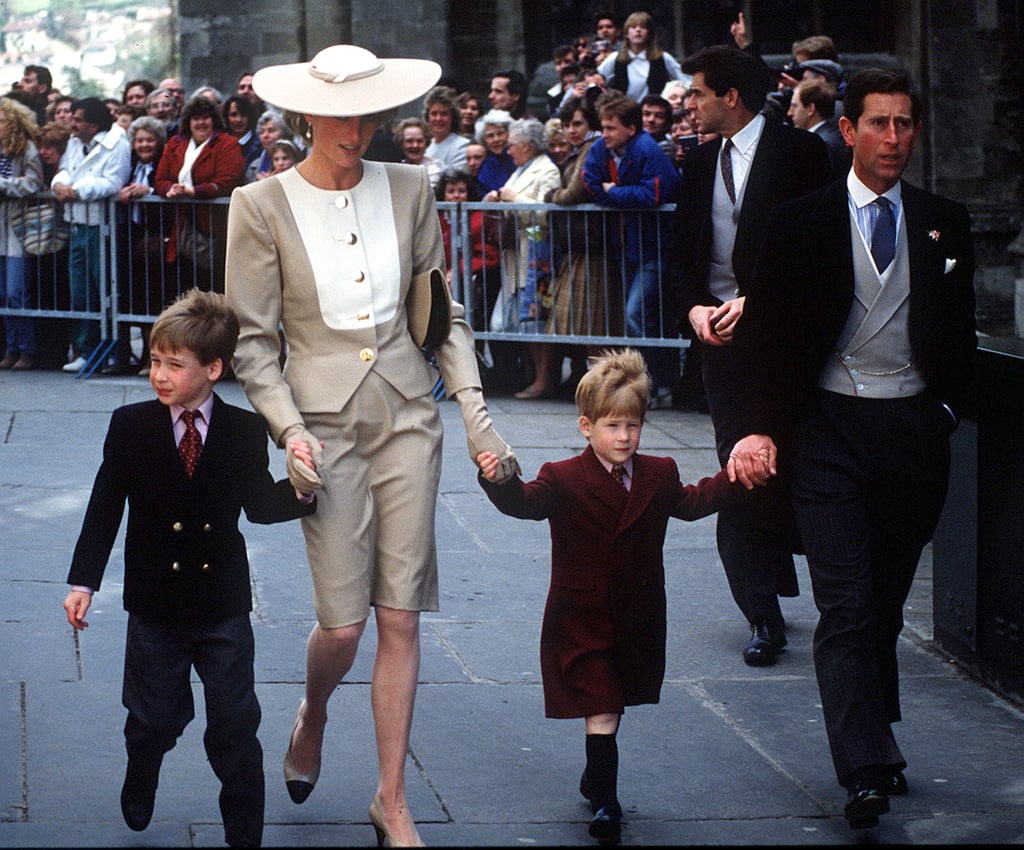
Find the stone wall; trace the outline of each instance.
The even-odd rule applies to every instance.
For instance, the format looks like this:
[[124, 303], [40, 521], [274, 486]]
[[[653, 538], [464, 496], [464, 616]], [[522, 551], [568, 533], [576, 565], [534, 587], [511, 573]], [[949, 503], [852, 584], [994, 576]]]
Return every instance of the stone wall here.
[[[1024, 70], [1018, 0], [895, 0], [891, 17], [889, 56], [909, 71], [926, 100], [926, 130], [907, 176], [913, 182], [969, 204], [975, 229], [978, 260], [979, 324], [987, 333], [1014, 333], [1013, 311], [1015, 280], [1021, 275], [1009, 246], [1022, 243], [1022, 128], [1024, 124]], [[218, 0], [217, 5], [195, 0], [178, 0], [181, 73], [187, 91], [204, 82], [232, 92], [240, 72], [273, 63], [309, 60], [323, 45], [351, 41], [384, 56], [414, 56], [435, 59], [460, 86], [486, 99], [491, 73], [498, 68], [527, 69], [527, 55], [537, 58], [538, 0], [475, 0], [471, 3], [414, 0]], [[720, 4], [708, 0], [658, 2], [666, 11], [722, 15]], [[551, 29], [562, 21], [564, 1], [551, 2], [545, 17]], [[590, 15], [592, 3], [573, 6]], [[631, 4], [600, 3], [602, 7], [635, 7]], [[529, 51], [523, 41], [530, 32]]]

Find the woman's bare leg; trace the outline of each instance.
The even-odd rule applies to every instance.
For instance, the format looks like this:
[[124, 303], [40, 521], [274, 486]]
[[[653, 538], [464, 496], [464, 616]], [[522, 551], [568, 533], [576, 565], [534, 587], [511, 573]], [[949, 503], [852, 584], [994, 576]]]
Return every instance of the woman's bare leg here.
[[323, 741], [323, 732], [327, 717], [327, 703], [336, 688], [353, 664], [358, 646], [366, 624], [366, 620], [350, 626], [328, 629], [314, 626], [307, 641], [305, 698], [299, 714], [299, 720], [290, 742], [291, 761], [299, 773], [310, 773], [317, 764]]
[[393, 845], [416, 845], [420, 840], [407, 806], [404, 775], [404, 768], [408, 750], [420, 661], [419, 612], [399, 610], [378, 606], [375, 608], [378, 636], [378, 644], [374, 667], [371, 694], [379, 761], [379, 780], [376, 801], [386, 831]]

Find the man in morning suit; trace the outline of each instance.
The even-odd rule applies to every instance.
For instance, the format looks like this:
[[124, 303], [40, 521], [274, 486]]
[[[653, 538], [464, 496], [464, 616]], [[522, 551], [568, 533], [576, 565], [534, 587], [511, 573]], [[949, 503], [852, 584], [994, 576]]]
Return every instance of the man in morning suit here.
[[[814, 662], [836, 777], [848, 791], [845, 814], [852, 828], [872, 827], [889, 808], [889, 795], [907, 793], [904, 760], [890, 726], [900, 719], [896, 646], [905, 602], [922, 549], [934, 532], [949, 481], [949, 435], [968, 402], [976, 344], [973, 283], [974, 261], [968, 213], [963, 206], [900, 181], [920, 130], [920, 105], [905, 75], [869, 68], [849, 81], [840, 128], [854, 156], [848, 177], [772, 212], [765, 233], [794, 220], [802, 223], [785, 241], [764, 240], [734, 345], [746, 376], [740, 420], [747, 434], [733, 450], [728, 474], [738, 478], [775, 469], [775, 444], [782, 464], [789, 467], [793, 504], [820, 615], [814, 638]], [[812, 255], [828, 257], [830, 262], [806, 263]]]
[[[826, 147], [819, 137], [759, 116], [769, 89], [769, 70], [761, 59], [731, 46], [714, 46], [701, 50], [682, 65], [694, 79], [685, 107], [695, 112], [700, 134], [718, 133], [721, 137], [690, 152], [684, 164], [673, 233], [683, 312], [700, 344], [703, 377], [720, 461], [724, 466], [737, 439], [747, 433], [738, 429], [734, 352], [728, 342], [743, 311], [744, 299], [768, 212], [776, 204], [805, 194], [829, 181], [830, 168]], [[796, 548], [786, 493], [778, 480], [734, 506], [719, 511], [717, 530], [718, 549], [734, 599], [750, 625], [751, 637], [743, 653], [745, 663], [755, 666], [773, 665], [786, 640], [778, 597], [799, 594], [791, 552]], [[788, 229], [776, 233], [780, 242], [787, 237]]]

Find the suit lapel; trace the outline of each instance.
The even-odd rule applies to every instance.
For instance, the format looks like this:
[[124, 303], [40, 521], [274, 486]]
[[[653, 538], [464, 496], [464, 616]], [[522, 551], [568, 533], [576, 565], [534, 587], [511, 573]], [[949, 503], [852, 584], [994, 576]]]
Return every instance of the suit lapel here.
[[740, 232], [747, 226], [751, 216], [756, 216], [756, 221], [764, 221], [763, 209], [772, 171], [775, 167], [778, 140], [772, 124], [766, 120], [765, 124], [746, 178], [745, 185], [742, 189], [742, 203], [737, 230], [737, 242]]
[[198, 460], [193, 481], [201, 476], [215, 462], [223, 443], [234, 430], [230, 421], [230, 411], [225, 403], [214, 393], [214, 402], [202, 451]]
[[810, 234], [813, 251], [826, 250], [831, 258], [829, 264], [829, 279], [833, 281], [841, 300], [839, 305], [844, 317], [849, 313], [855, 289], [852, 239], [860, 236], [853, 232], [854, 225], [850, 215], [847, 189], [845, 179], [832, 183], [820, 211], [822, 228], [820, 235]]
[[634, 455], [630, 490], [626, 508], [621, 517], [617, 531], [618, 535], [622, 533], [634, 523], [646, 510], [653, 496], [654, 489], [649, 467], [639, 455]]
[[611, 476], [597, 457], [592, 448], [588, 445], [581, 456], [581, 461], [586, 482], [587, 490], [618, 518], [623, 512], [628, 495], [624, 490]]
[[929, 220], [929, 209], [926, 196], [914, 186], [903, 182], [901, 186], [901, 196], [903, 207], [910, 269], [911, 291], [913, 291], [915, 280], [918, 284], [931, 282], [942, 277], [944, 273], [944, 259], [940, 250], [936, 250], [936, 242], [930, 234], [941, 235], [934, 222]]

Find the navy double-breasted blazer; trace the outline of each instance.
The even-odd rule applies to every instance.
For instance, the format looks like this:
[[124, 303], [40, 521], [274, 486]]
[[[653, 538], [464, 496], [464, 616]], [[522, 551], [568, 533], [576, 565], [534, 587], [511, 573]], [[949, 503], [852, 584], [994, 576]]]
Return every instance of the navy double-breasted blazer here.
[[250, 521], [264, 524], [292, 519], [315, 512], [316, 503], [300, 503], [287, 479], [275, 483], [268, 470], [267, 430], [264, 420], [252, 412], [226, 404], [215, 394], [208, 433], [192, 480], [188, 478], [174, 438], [173, 425], [167, 406], [155, 400], [125, 406], [113, 411], [103, 450], [103, 461], [97, 474], [67, 581], [98, 590], [127, 502], [128, 514], [124, 558], [124, 606], [127, 611], [160, 622], [216, 620], [247, 613], [252, 606], [247, 551], [237, 523], [242, 509]]

